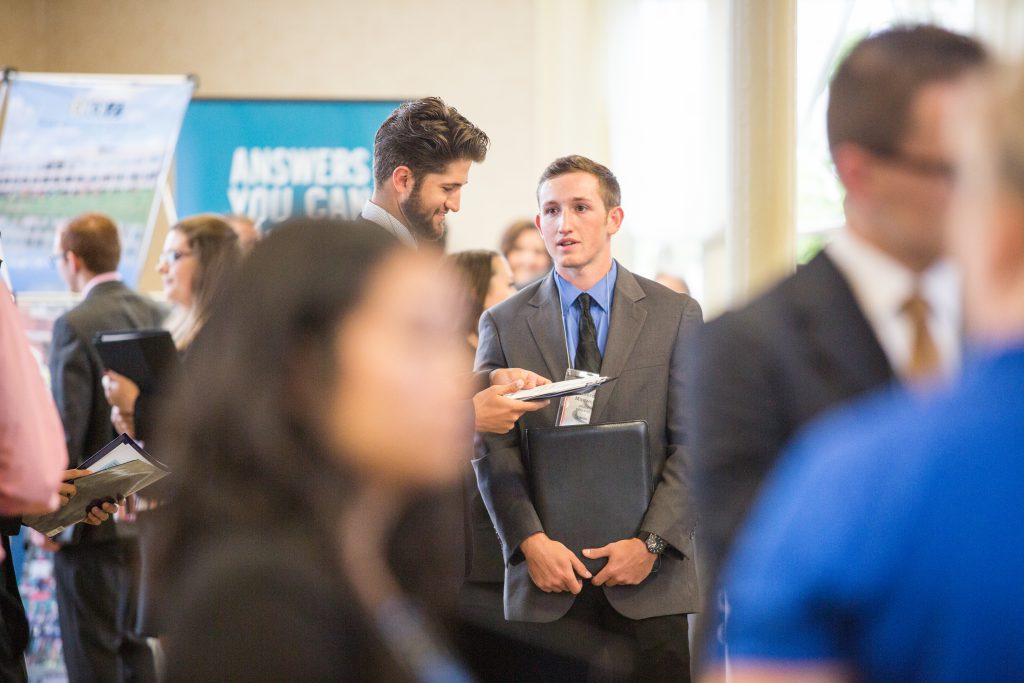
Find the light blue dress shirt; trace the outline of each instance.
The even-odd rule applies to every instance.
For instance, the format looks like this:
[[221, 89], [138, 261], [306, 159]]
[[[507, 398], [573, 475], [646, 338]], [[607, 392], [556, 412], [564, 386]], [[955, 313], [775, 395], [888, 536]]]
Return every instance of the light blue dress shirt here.
[[[617, 275], [617, 264], [614, 260], [610, 271], [590, 289], [585, 292], [593, 299], [590, 311], [596, 328], [598, 346], [603, 358], [607, 342], [612, 303]], [[576, 351], [579, 339], [579, 330], [581, 311], [577, 298], [583, 292], [556, 273], [555, 278], [561, 301], [561, 310], [570, 367], [574, 366]]]

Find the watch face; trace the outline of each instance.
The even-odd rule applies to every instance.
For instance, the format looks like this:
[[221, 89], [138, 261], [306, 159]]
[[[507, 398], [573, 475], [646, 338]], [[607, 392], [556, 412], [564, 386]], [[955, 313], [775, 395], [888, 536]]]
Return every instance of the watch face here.
[[646, 542], [646, 546], [649, 552], [656, 554], [660, 554], [665, 549], [665, 541], [653, 533], [648, 535]]

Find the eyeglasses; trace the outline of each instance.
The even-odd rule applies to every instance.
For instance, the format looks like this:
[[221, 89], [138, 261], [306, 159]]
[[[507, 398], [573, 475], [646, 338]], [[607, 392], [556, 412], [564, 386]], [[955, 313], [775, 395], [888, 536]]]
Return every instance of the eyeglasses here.
[[160, 260], [170, 265], [174, 265], [180, 260], [189, 256], [193, 256], [195, 252], [183, 252], [171, 249], [163, 251], [160, 255]]

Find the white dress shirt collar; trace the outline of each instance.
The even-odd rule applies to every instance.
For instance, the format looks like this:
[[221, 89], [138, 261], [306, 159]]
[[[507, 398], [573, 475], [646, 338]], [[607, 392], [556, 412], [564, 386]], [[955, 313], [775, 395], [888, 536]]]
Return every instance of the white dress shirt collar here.
[[913, 335], [912, 324], [902, 307], [918, 286], [920, 295], [929, 303], [929, 330], [940, 353], [944, 374], [951, 375], [959, 366], [962, 341], [962, 325], [959, 275], [949, 261], [941, 260], [921, 274], [916, 274], [893, 257], [866, 241], [848, 228], [843, 228], [826, 247], [826, 252], [846, 279], [861, 310], [897, 374], [903, 374], [910, 361]]
[[418, 248], [417, 243], [412, 233], [399, 219], [395, 217], [386, 210], [368, 199], [365, 204], [361, 213], [361, 217], [380, 226], [393, 234], [404, 244], [414, 249]]

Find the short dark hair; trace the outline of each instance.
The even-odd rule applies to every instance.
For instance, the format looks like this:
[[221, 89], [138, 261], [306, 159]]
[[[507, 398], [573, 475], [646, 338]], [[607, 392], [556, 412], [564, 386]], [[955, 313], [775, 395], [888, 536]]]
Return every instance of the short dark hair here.
[[984, 65], [988, 58], [985, 48], [975, 39], [931, 25], [910, 25], [895, 27], [872, 35], [857, 43], [839, 65], [831, 81], [827, 115], [828, 141], [832, 154], [841, 143], [853, 143], [882, 154], [894, 154], [909, 125], [909, 112], [915, 97], [923, 87], [934, 83], [953, 81], [972, 69]]
[[483, 131], [438, 97], [427, 97], [402, 104], [385, 120], [376, 133], [374, 144], [374, 178], [377, 185], [384, 185], [397, 167], [407, 166], [415, 178], [430, 173], [441, 173], [451, 162], [468, 159], [478, 163], [485, 159], [490, 140]]
[[546, 181], [564, 175], [575, 172], [582, 172], [590, 174], [596, 177], [599, 183], [599, 192], [607, 210], [621, 205], [621, 190], [617, 179], [610, 169], [599, 163], [581, 155], [571, 155], [555, 159], [543, 172], [538, 182], [538, 201], [540, 188]]
[[62, 252], [73, 252], [82, 262], [85, 268], [92, 273], [99, 274], [115, 271], [119, 264], [121, 253], [121, 244], [117, 226], [110, 217], [97, 213], [87, 213], [72, 219], [63, 230], [60, 235], [59, 245]]
[[468, 250], [449, 255], [447, 261], [455, 276], [460, 287], [459, 295], [466, 302], [463, 308], [465, 315], [463, 325], [466, 335], [476, 333], [480, 318], [484, 311], [484, 305], [490, 286], [490, 282], [494, 274], [494, 258], [501, 256], [497, 253], [489, 250]]

